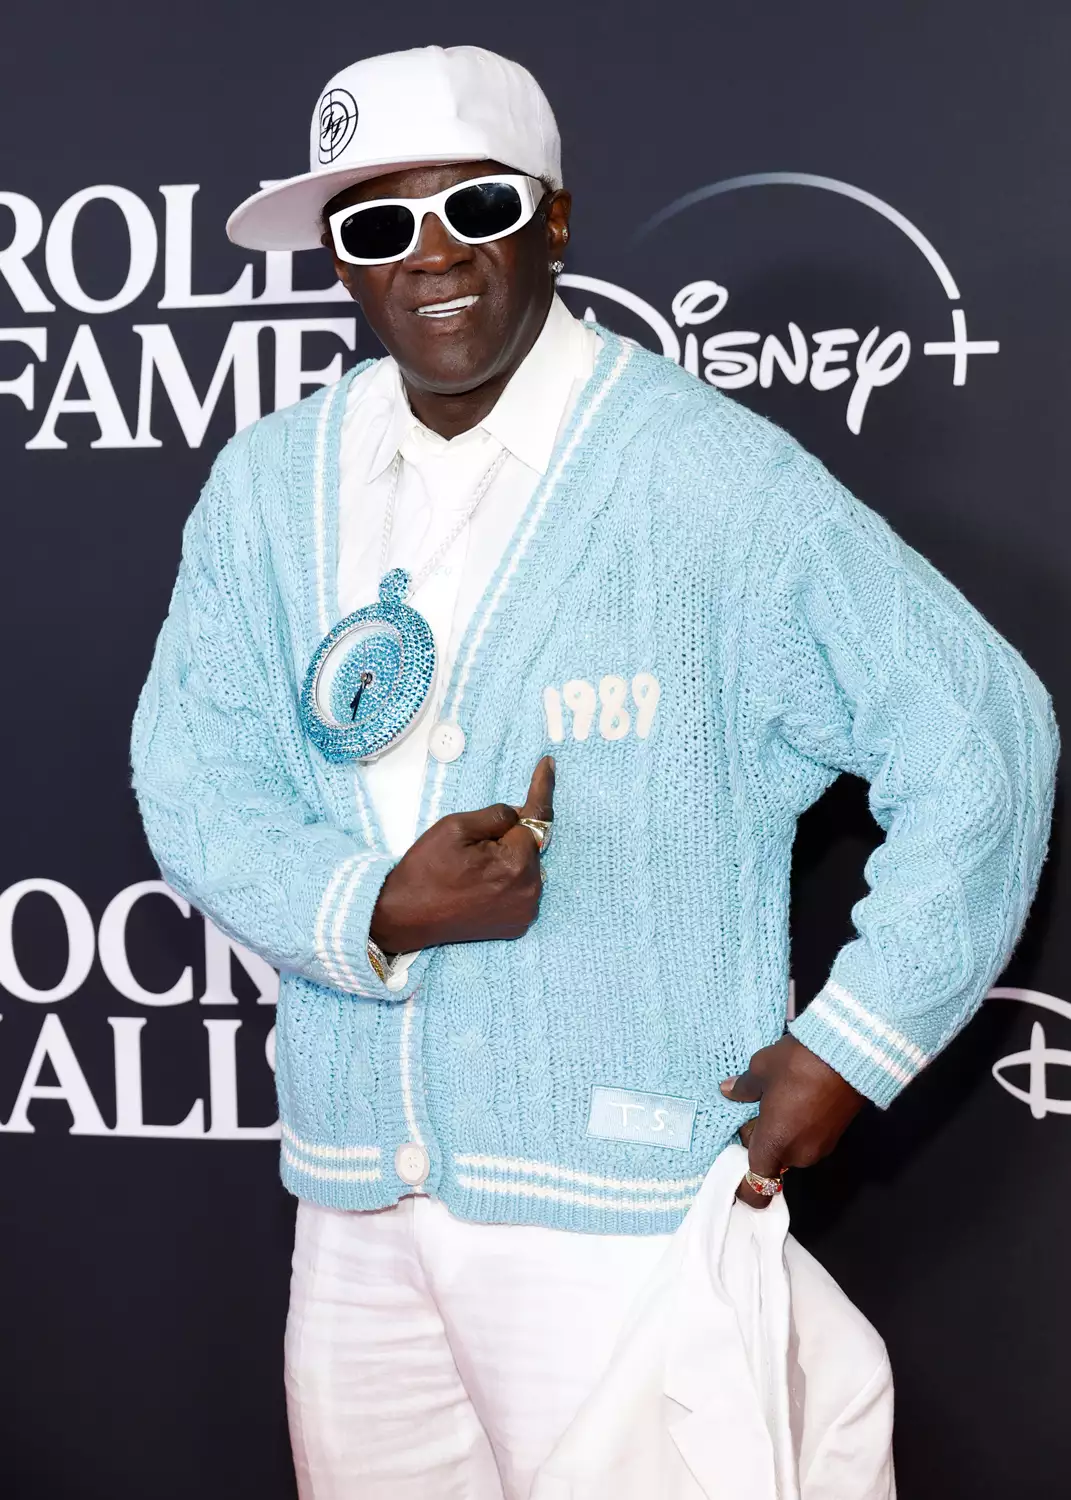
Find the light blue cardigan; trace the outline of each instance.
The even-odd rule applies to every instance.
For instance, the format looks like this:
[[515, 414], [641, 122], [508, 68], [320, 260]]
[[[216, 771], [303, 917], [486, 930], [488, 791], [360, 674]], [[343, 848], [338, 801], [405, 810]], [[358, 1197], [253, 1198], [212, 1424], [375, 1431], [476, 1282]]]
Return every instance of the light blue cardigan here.
[[365, 957], [371, 910], [392, 863], [359, 769], [328, 766], [301, 733], [296, 705], [314, 647], [336, 619], [338, 450], [349, 378], [245, 429], [222, 452], [185, 531], [182, 567], [134, 724], [133, 775], [146, 830], [166, 880], [226, 931], [282, 970], [277, 1053], [284, 1182], [299, 1196], [341, 1208], [380, 1208], [409, 1190], [394, 1170], [396, 1147], [414, 1141], [431, 1155], [426, 1187], [460, 1217], [614, 1232], [664, 1232], [679, 1223], [707, 1168], [753, 1109], [725, 1102], [717, 1086], [786, 1027], [790, 858], [797, 818], [843, 770], [865, 777], [885, 841], [866, 866], [870, 892], [853, 913], [858, 936], [839, 953], [830, 980], [790, 1030], [872, 1099], [885, 1106], [970, 1017], [1007, 958], [1027, 913], [1046, 846], [1057, 743], [1048, 697], [1028, 668], [951, 586], [783, 432], [668, 363], [602, 330], [602, 352], [565, 435], [470, 625], [449, 686], [445, 713], [466, 735], [460, 759], [428, 765], [421, 826], [451, 811], [522, 800], [534, 763], [548, 750], [557, 756], [556, 829], [539, 921], [520, 941], [453, 945], [422, 954], [400, 994], [387, 992]]

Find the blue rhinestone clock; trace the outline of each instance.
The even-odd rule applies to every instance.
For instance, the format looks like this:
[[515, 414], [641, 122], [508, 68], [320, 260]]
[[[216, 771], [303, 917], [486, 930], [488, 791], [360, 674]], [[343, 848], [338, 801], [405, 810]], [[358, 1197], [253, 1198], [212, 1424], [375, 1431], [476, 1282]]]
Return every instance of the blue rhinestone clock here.
[[321, 642], [308, 669], [300, 701], [300, 717], [305, 732], [329, 762], [336, 764], [373, 760], [399, 742], [417, 722], [430, 693], [435, 671], [435, 646], [431, 628], [420, 613], [405, 603], [410, 587], [410, 575], [398, 567], [381, 578], [378, 603], [361, 608], [340, 621]]

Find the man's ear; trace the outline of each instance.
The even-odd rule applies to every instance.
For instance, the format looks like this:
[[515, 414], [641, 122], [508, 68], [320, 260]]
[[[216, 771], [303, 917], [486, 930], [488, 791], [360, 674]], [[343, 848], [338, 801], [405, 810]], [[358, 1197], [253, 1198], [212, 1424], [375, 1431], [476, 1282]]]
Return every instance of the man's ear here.
[[569, 221], [572, 205], [572, 198], [569, 192], [563, 189], [549, 194], [544, 203], [548, 247], [554, 258], [560, 258], [569, 240]]

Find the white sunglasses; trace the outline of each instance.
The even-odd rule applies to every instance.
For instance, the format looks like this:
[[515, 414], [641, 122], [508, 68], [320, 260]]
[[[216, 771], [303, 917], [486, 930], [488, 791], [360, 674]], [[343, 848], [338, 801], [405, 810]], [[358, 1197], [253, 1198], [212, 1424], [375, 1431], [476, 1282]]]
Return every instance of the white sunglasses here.
[[521, 174], [505, 174], [466, 180], [429, 197], [376, 199], [339, 209], [327, 219], [335, 252], [339, 260], [356, 265], [380, 265], [403, 259], [416, 244], [424, 216], [434, 213], [456, 239], [468, 244], [480, 244], [502, 238], [518, 230], [532, 218], [546, 190], [540, 180]]

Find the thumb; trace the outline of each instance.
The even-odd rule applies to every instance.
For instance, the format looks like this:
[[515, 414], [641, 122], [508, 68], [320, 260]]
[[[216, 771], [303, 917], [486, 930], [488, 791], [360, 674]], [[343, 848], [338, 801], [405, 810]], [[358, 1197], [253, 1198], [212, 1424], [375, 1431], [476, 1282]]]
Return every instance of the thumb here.
[[518, 814], [515, 808], [503, 803], [497, 803], [484, 808], [455, 815], [462, 841], [473, 843], [500, 839], [513, 828], [517, 826]]
[[720, 1084], [720, 1091], [724, 1097], [734, 1102], [745, 1103], [755, 1103], [763, 1098], [764, 1084], [749, 1070], [738, 1076], [726, 1079]]
[[551, 756], [544, 756], [538, 763], [533, 774], [524, 805], [519, 811], [519, 816], [545, 821], [553, 820], [553, 796], [555, 780], [555, 762]]

